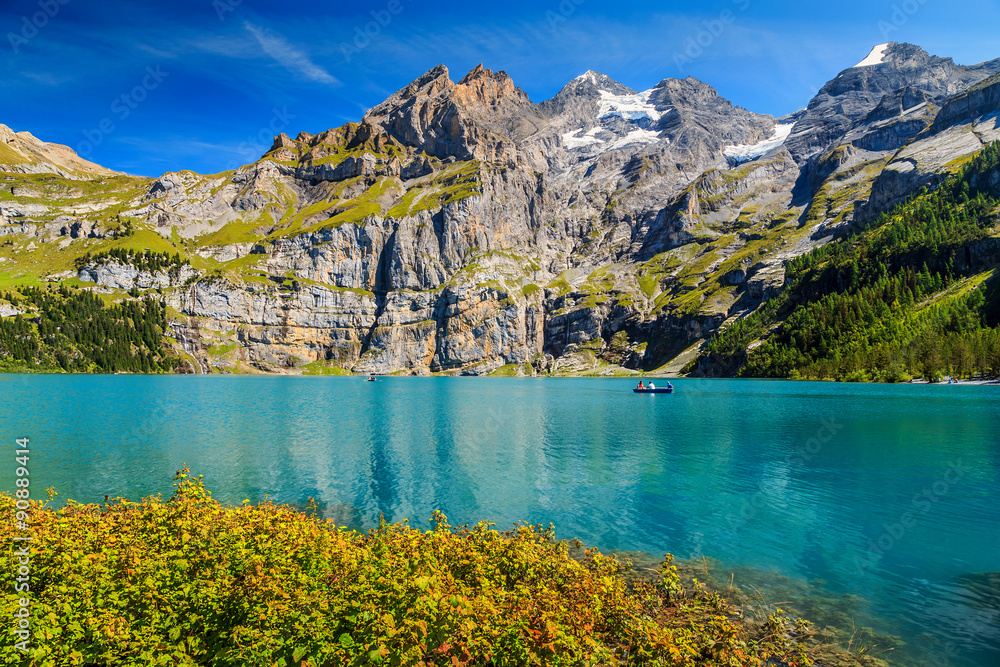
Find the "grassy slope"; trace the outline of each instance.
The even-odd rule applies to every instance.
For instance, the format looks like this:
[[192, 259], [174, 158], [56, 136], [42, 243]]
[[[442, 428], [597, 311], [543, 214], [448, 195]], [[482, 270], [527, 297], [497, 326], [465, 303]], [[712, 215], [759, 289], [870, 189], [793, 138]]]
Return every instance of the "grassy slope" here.
[[[966, 257], [965, 246], [976, 247], [985, 240], [1000, 237], [996, 206], [998, 195], [994, 189], [970, 189], [968, 184], [986, 182], [982, 174], [995, 169], [1000, 151], [995, 145], [964, 165], [955, 176], [934, 193], [923, 193], [854, 236], [799, 258], [792, 263], [792, 284], [783, 294], [746, 319], [717, 334], [687, 371], [769, 376], [804, 375], [844, 379], [888, 379], [945, 372], [970, 372], [964, 362], [936, 362], [928, 351], [918, 350], [922, 338], [952, 335], [971, 336], [970, 346], [981, 345], [994, 323], [988, 313], [994, 293], [987, 282], [996, 274], [991, 266], [955, 268], [954, 261]], [[919, 296], [914, 302], [908, 293], [885, 305], [873, 320], [865, 304], [877, 297], [866, 296], [855, 306], [839, 305], [866, 290], [888, 290], [892, 279], [902, 281], [908, 269], [913, 274], [908, 291]], [[835, 332], [808, 323], [816, 318], [830, 326], [829, 309], [838, 309]], [[984, 293], [984, 303], [967, 304], [972, 292]], [[922, 265], [930, 265], [932, 275], [922, 277]], [[965, 222], [963, 214], [976, 218]], [[967, 214], [975, 208], [982, 213]]]
[[[478, 194], [479, 163], [474, 161], [449, 164], [434, 161], [435, 172], [409, 183], [407, 191], [396, 178], [380, 177], [366, 181], [359, 177], [327, 185], [328, 197], [305, 207], [288, 188], [279, 183], [280, 201], [193, 239], [183, 239], [176, 230], [167, 238], [147, 222], [122, 217], [122, 213], [149, 190], [150, 179], [125, 176], [107, 176], [83, 180], [66, 179], [55, 174], [0, 173], [0, 201], [47, 207], [48, 213], [31, 213], [32, 225], [43, 225], [67, 214], [70, 222], [61, 219], [59, 224], [95, 223], [112, 234], [105, 239], [57, 237], [51, 241], [18, 235], [0, 237], [0, 291], [42, 286], [55, 282], [73, 287], [89, 286], [75, 277], [76, 261], [86, 254], [94, 255], [115, 248], [177, 253], [203, 274], [225, 277], [238, 283], [274, 284], [262, 266], [266, 255], [250, 255], [223, 262], [197, 254], [201, 248], [243, 243], [269, 244], [281, 238], [364, 221], [368, 217], [413, 215]], [[187, 194], [199, 190], [213, 197], [225, 183], [212, 184], [219, 178], [188, 173]], [[99, 297], [109, 305], [129, 297], [123, 290], [104, 290]], [[223, 355], [222, 349], [233, 342], [220, 334], [218, 356], [233, 357], [232, 350]], [[359, 156], [366, 148], [338, 153], [341, 159]], [[337, 373], [339, 369], [307, 368], [306, 373]], [[400, 151], [389, 145], [381, 157], [393, 157]], [[369, 291], [354, 290], [370, 297]]]

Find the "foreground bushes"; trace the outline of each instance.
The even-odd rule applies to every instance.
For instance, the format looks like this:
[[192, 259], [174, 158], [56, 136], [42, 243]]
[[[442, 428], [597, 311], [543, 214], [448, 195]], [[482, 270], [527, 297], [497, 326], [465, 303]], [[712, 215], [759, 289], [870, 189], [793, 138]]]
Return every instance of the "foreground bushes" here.
[[[651, 579], [627, 584], [618, 561], [591, 550], [578, 561], [542, 527], [522, 526], [502, 534], [481, 523], [469, 529], [449, 527], [444, 516], [436, 513], [429, 531], [388, 523], [364, 535], [271, 503], [228, 508], [214, 501], [200, 480], [179, 472], [173, 497], [83, 505], [70, 502], [58, 512], [33, 504], [32, 605], [32, 654], [15, 651], [12, 623], [4, 622], [0, 665], [70, 665], [353, 665], [381, 663], [388, 665], [720, 665], [811, 664], [791, 639], [807, 632], [805, 625], [776, 616], [748, 623], [725, 601], [699, 587], [685, 592], [669, 559]], [[7, 548], [0, 557], [4, 595], [0, 617], [12, 620], [18, 595], [13, 592], [14, 562]], [[13, 517], [13, 499], [0, 495], [0, 510]], [[9, 545], [11, 524], [3, 523]]]

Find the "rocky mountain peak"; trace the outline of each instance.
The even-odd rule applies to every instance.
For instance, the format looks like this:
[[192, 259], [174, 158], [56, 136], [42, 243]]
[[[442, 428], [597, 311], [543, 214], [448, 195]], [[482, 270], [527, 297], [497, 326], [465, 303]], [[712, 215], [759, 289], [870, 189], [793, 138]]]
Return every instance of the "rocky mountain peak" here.
[[651, 100], [658, 105], [668, 107], [694, 107], [706, 104], [714, 105], [719, 104], [732, 107], [732, 103], [720, 96], [713, 87], [693, 77], [688, 77], [684, 79], [669, 78], [661, 80], [652, 90]]
[[875, 45], [865, 58], [851, 69], [856, 69], [868, 67], [877, 67], [883, 65], [898, 69], [913, 69], [925, 67], [934, 61], [952, 62], [950, 58], [944, 59], [932, 56], [918, 46], [906, 43], [891, 42], [883, 44]]
[[604, 74], [589, 69], [588, 71], [574, 79], [565, 86], [563, 90], [572, 89], [574, 90], [589, 89], [608, 92], [614, 95], [626, 95], [635, 94], [636, 91]]
[[283, 148], [294, 148], [296, 144], [289, 136], [282, 132], [275, 137], [269, 152], [282, 149]]
[[697, 136], [697, 142], [713, 153], [726, 146], [755, 144], [771, 135], [774, 127], [774, 119], [770, 116], [751, 112], [734, 105], [711, 86], [693, 77], [683, 79], [669, 78], [662, 80], [650, 91], [649, 100], [663, 116], [659, 126], [672, 137], [686, 137], [685, 141], [689, 143]]
[[605, 75], [592, 70], [588, 71], [570, 81], [552, 98], [540, 104], [539, 108], [548, 116], [566, 116], [572, 125], [586, 125], [586, 120], [594, 117], [596, 106], [602, 98], [637, 95], [636, 91]]
[[[317, 133], [279, 134], [266, 157], [231, 173], [202, 176], [183, 170], [152, 180], [135, 178], [97, 179], [83, 187], [59, 178], [38, 179], [9, 171], [50, 168], [59, 148], [0, 125], [0, 177], [6, 193], [0, 203], [0, 234], [16, 237], [5, 258], [48, 241], [80, 257], [113, 233], [111, 214], [176, 242], [179, 252], [217, 262], [219, 275], [180, 274], [160, 284], [181, 328], [223, 352], [230, 367], [288, 371], [307, 362], [365, 372], [454, 372], [482, 375], [506, 366], [525, 372], [588, 370], [604, 362], [657, 369], [691, 344], [753, 310], [784, 289], [787, 261], [858, 227], [925, 185], [933, 185], [1000, 133], [1000, 60], [967, 67], [907, 44], [880, 44], [821, 89], [807, 109], [778, 119], [739, 108], [702, 80], [669, 78], [638, 92], [594, 70], [575, 77], [548, 101], [534, 105], [506, 73], [479, 65], [455, 83], [443, 64], [419, 75], [357, 121]], [[116, 268], [76, 274], [103, 287], [131, 290], [139, 284]], [[203, 347], [195, 357], [221, 369], [223, 362]]]
[[515, 86], [510, 76], [505, 71], [499, 71], [495, 73], [479, 64], [462, 79], [451, 91], [451, 97], [458, 103], [470, 108], [487, 107], [494, 110], [509, 102], [518, 105], [531, 104], [527, 94]]
[[68, 146], [41, 141], [28, 132], [16, 132], [6, 125], [0, 124], [0, 171], [11, 171], [23, 173], [56, 173], [69, 178], [86, 177], [91, 174], [104, 175], [117, 174], [113, 171], [84, 159]]
[[832, 92], [851, 90], [851, 86], [867, 89], [895, 90], [906, 85], [921, 87], [921, 83], [932, 87], [940, 82], [952, 79], [963, 79], [963, 67], [956, 65], [951, 58], [941, 58], [930, 54], [918, 46], [906, 43], [891, 42], [884, 44], [876, 45], [866, 57], [856, 65], [843, 71], [823, 88]]
[[[926, 101], [938, 104], [1000, 70], [1000, 60], [969, 66], [956, 65], [951, 58], [932, 56], [917, 45], [891, 42], [875, 46], [867, 57], [854, 66], [843, 71], [825, 85], [810, 102], [806, 113], [796, 126], [786, 145], [798, 163], [802, 164], [832, 146], [857, 124], [874, 112], [876, 118], [884, 120], [889, 109], [906, 108], [908, 103]], [[886, 95], [891, 97], [882, 104]]]
[[443, 64], [439, 64], [416, 79], [387, 100], [383, 104], [387, 103], [395, 97], [407, 98], [412, 97], [418, 94], [430, 95], [434, 95], [453, 86], [454, 85], [449, 76], [449, 69]]
[[532, 132], [535, 126], [532, 120], [538, 113], [525, 92], [515, 86], [511, 78], [503, 71], [494, 72], [479, 65], [471, 71], [457, 84], [452, 82], [444, 65], [439, 65], [367, 112], [363, 122], [382, 129], [405, 145], [416, 147], [432, 156], [444, 158], [473, 159], [512, 164], [518, 161], [517, 149], [508, 140]]
[[388, 146], [402, 148], [398, 142], [381, 128], [366, 122], [351, 123], [316, 134], [302, 132], [293, 140], [284, 133], [278, 134], [267, 154], [281, 160], [314, 160], [326, 158], [337, 152], [363, 148], [375, 154], [382, 154]]

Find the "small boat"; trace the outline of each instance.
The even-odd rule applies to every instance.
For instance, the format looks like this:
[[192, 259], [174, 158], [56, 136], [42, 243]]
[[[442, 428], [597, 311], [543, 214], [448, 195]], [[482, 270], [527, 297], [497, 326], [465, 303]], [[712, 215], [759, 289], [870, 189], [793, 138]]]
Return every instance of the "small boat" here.
[[655, 388], [633, 388], [633, 393], [665, 394], [671, 394], [673, 391], [673, 386], [669, 385], [664, 388], [659, 387]]
[[370, 376], [365, 380], [368, 382], [374, 382], [378, 380], [374, 377], [374, 376]]

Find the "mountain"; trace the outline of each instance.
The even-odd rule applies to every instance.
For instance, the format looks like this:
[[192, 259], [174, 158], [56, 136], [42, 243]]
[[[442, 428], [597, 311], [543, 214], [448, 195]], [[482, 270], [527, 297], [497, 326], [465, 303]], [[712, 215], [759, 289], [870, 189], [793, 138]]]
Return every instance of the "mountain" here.
[[851, 143], [864, 149], [877, 151], [898, 149], [919, 132], [921, 119], [932, 118], [945, 101], [1000, 70], [1000, 59], [970, 67], [956, 65], [951, 59], [931, 56], [915, 45], [890, 43], [876, 46], [868, 56], [856, 66], [843, 71], [816, 94], [786, 143], [788, 150], [799, 163], [822, 152], [835, 142], [843, 141], [850, 134]]
[[[166, 331], [185, 369], [215, 371], [415, 373], [621, 373], [627, 369], [676, 371], [696, 357], [708, 339], [786, 295], [791, 262], [856, 236], [921, 191], [939, 187], [1000, 135], [1000, 59], [966, 68], [907, 44], [878, 45], [867, 58], [829, 81], [802, 110], [778, 119], [736, 107], [703, 81], [670, 78], [639, 92], [592, 70], [571, 81], [551, 99], [535, 103], [505, 74], [478, 66], [455, 83], [443, 64], [420, 76], [353, 123], [314, 134], [280, 135], [259, 161], [211, 177], [184, 171], [149, 179], [92, 171], [83, 181], [72, 155], [45, 160], [49, 173], [23, 173], [7, 152], [0, 155], [0, 237], [0, 290], [48, 280], [104, 292], [114, 301], [153, 295], [167, 304]], [[733, 373], [736, 356], [702, 356], [693, 368], [704, 374]], [[13, 294], [4, 312], [40, 312]], [[86, 354], [57, 339], [66, 359]], [[976, 243], [993, 244], [997, 235], [988, 228]]]
[[0, 170], [18, 173], [40, 173], [51, 172], [70, 179], [102, 174], [109, 175], [115, 172], [81, 158], [67, 146], [42, 142], [27, 132], [15, 132], [5, 125], [0, 124]]
[[1000, 259], [998, 212], [1000, 205], [1000, 143], [993, 143], [933, 190], [924, 188], [916, 196], [853, 235], [793, 259], [786, 265], [786, 287], [763, 307], [715, 335], [687, 370], [696, 374], [903, 382], [915, 376], [940, 379], [948, 373], [963, 377], [995, 377], [1000, 374], [1000, 281], [995, 280]]

